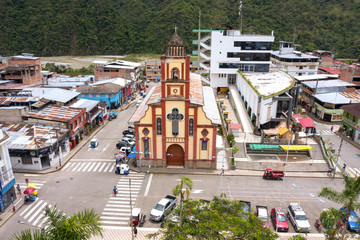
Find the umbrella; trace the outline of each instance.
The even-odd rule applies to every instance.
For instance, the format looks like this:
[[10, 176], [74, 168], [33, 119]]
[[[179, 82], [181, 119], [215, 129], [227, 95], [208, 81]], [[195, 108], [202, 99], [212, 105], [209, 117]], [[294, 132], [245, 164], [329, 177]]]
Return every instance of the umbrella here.
[[24, 194], [31, 194], [35, 192], [37, 190], [35, 188], [31, 187], [27, 188], [24, 192]]
[[126, 156], [126, 154], [121, 152], [120, 152], [114, 156], [117, 158], [125, 158]]
[[27, 189], [28, 188], [32, 187], [30, 188], [36, 188], [38, 186], [35, 184], [31, 183], [27, 185]]

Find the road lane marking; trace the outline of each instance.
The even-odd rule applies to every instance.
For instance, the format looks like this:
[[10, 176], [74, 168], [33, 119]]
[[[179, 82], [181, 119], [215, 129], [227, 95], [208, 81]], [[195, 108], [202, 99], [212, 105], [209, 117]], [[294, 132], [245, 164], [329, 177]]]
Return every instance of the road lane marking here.
[[104, 211], [108, 211], [123, 212], [129, 212], [130, 214], [131, 210], [132, 209], [125, 209], [111, 208], [104, 208]]
[[129, 220], [129, 217], [115, 217], [101, 216], [100, 219], [115, 220], [123, 220], [124, 221]]
[[101, 172], [104, 167], [105, 167], [106, 163], [102, 163], [104, 164], [101, 164], [101, 166], [98, 171], [99, 172]]
[[152, 179], [153, 175], [152, 173], [151, 173], [149, 178], [147, 186], [145, 191], [144, 196], [147, 196], [149, 191]]
[[32, 176], [37, 177], [41, 175], [38, 174], [24, 174], [25, 177], [29, 177]]
[[91, 163], [89, 162], [88, 164], [87, 162], [85, 166], [82, 170], [82, 172], [84, 172], [90, 167]]
[[108, 168], [112, 166], [112, 163], [108, 163], [105, 169], [104, 168], [104, 172], [108, 172]]
[[120, 207], [124, 209], [126, 208], [130, 208], [130, 205], [126, 205], [114, 204], [106, 204], [106, 207]]
[[121, 216], [125, 216], [130, 217], [130, 214], [129, 213], [115, 212], [103, 212], [102, 215], [108, 215]]
[[[71, 170], [74, 171], [83, 163], [78, 162], [80, 163], [76, 163], [76, 166]], [[74, 165], [75, 165], [75, 164], [74, 163]]]
[[45, 201], [44, 204], [34, 213], [32, 217], [27, 220], [30, 222], [39, 214], [39, 212], [43, 211], [45, 207], [47, 204]]
[[96, 162], [94, 162], [94, 164], [93, 162], [89, 168], [88, 168], [87, 172], [90, 172], [96, 164]]
[[[21, 213], [20, 214], [21, 217], [24, 213], [25, 215], [25, 211], [26, 213], [32, 206], [33, 205], [30, 205]], [[36, 202], [39, 198], [36, 198], [35, 201]]]
[[39, 202], [35, 205], [33, 207], [24, 217], [24, 219], [27, 219], [32, 212], [43, 202], [43, 200], [39, 200], [41, 201]]
[[108, 149], [109, 144], [107, 144], [107, 146], [102, 150], [105, 151], [106, 151], [107, 147]]
[[86, 166], [86, 162], [84, 163], [82, 163], [80, 167], [79, 165], [79, 169], [78, 167], [77, 171], [82, 171], [82, 169]]
[[127, 222], [123, 222], [117, 221], [119, 222], [115, 221], [100, 221], [104, 224], [115, 225], [126, 225], [130, 224]]
[[110, 164], [110, 167], [109, 172], [110, 172], [114, 171], [115, 167], [115, 164]]
[[61, 171], [63, 171], [72, 165], [74, 165], [74, 163], [72, 162], [68, 163], [67, 162], [66, 166], [61, 169]]
[[114, 162], [114, 159], [73, 159], [70, 161], [79, 162], [85, 162], [83, 161], [88, 162], [94, 161], [99, 162], [99, 161], [106, 162]]

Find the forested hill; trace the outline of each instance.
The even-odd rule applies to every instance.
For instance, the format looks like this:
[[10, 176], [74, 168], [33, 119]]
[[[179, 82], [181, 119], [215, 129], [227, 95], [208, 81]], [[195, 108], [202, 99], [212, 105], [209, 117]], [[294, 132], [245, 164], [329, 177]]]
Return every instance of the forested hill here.
[[[0, 55], [12, 55], [27, 52], [33, 53], [39, 56], [62, 55], [124, 54], [131, 53], [164, 53], [166, 45], [174, 31], [174, 25], [179, 26], [179, 33], [187, 44], [189, 54], [192, 48], [191, 41], [198, 36], [191, 31], [198, 28], [198, 15], [201, 8], [201, 28], [205, 29], [217, 24], [228, 24], [238, 28], [239, 24], [238, 15], [239, 0], [86, 0], [0, 0]], [[270, 34], [274, 29], [275, 39], [274, 49], [278, 47], [278, 41], [294, 41], [302, 45], [301, 51], [307, 51], [317, 49], [323, 49], [335, 52], [337, 57], [348, 58], [359, 58], [360, 52], [360, 0], [243, 0], [243, 33]]]

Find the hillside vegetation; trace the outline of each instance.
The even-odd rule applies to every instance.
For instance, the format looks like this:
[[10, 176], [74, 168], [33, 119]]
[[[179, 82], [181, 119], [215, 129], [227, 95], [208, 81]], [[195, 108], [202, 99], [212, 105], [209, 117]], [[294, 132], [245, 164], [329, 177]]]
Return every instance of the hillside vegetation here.
[[[205, 29], [217, 24], [228, 24], [239, 28], [238, 9], [239, 1], [231, 0], [32, 0], [1, 0], [0, 5], [0, 55], [10, 55], [28, 52], [41, 56], [73, 55], [117, 54], [140, 53], [163, 53], [176, 24], [179, 33], [187, 44], [189, 54], [192, 48], [191, 41], [198, 36], [191, 31], [198, 28], [198, 15], [201, 8], [201, 28]], [[347, 58], [359, 58], [360, 52], [360, 0], [243, 0], [243, 33], [270, 34], [273, 29], [276, 38], [273, 48], [277, 48], [279, 40], [292, 41], [301, 44], [301, 51], [307, 51], [317, 49], [326, 49], [336, 53], [336, 57]]]

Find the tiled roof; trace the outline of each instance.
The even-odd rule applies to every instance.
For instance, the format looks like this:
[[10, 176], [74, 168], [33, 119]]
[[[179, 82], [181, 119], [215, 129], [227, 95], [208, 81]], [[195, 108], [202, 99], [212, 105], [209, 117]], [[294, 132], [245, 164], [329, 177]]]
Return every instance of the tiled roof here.
[[29, 112], [26, 114], [24, 114], [25, 117], [52, 121], [63, 122], [67, 122], [71, 120], [84, 110], [85, 112], [85, 109], [74, 108], [70, 107], [60, 106], [50, 106], [39, 112]]
[[356, 117], [360, 119], [360, 103], [356, 103], [358, 104], [351, 104], [342, 106], [341, 109], [342, 109], [346, 112], [347, 112]]

